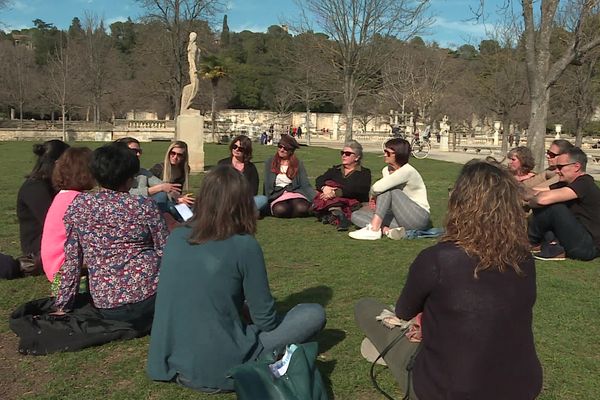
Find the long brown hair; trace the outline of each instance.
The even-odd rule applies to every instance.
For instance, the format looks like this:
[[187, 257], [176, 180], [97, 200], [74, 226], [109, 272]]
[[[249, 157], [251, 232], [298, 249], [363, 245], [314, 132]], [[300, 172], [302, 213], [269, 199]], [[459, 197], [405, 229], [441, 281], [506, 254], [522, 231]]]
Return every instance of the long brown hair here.
[[182, 141], [174, 141], [168, 148], [165, 156], [163, 170], [163, 174], [162, 178], [163, 182], [172, 182], [173, 173], [172, 169], [173, 169], [170, 163], [170, 153], [173, 148], [180, 148], [184, 150], [184, 156], [179, 167], [180, 169], [180, 176], [184, 176], [184, 183], [182, 189], [184, 190], [188, 190], [189, 172], [190, 172], [189, 159], [188, 147], [186, 143]]
[[243, 158], [243, 162], [246, 163], [251, 161], [253, 153], [252, 148], [252, 142], [248, 136], [242, 135], [238, 135], [232, 139], [229, 146], [230, 153], [232, 156], [233, 145], [240, 141], [240, 146], [244, 149], [242, 152], [244, 156]]
[[476, 278], [479, 272], [489, 269], [496, 269], [502, 272], [508, 268], [513, 268], [519, 275], [523, 274], [518, 264], [530, 256], [529, 250], [526, 215], [522, 207], [522, 190], [518, 183], [505, 168], [497, 164], [484, 161], [472, 160], [464, 166], [450, 195], [445, 223], [446, 232], [440, 240], [454, 243], [466, 251], [470, 256], [479, 259], [474, 272]]
[[[299, 168], [299, 161], [295, 154], [295, 150], [300, 147], [297, 141], [290, 135], [285, 134], [281, 136], [278, 145], [278, 147], [283, 145], [288, 152], [288, 168], [286, 172], [286, 176], [290, 179], [294, 179], [298, 172]], [[276, 153], [272, 160], [271, 165], [271, 171], [275, 174], [279, 174], [282, 160], [277, 150]]]
[[194, 215], [187, 225], [191, 227], [192, 231], [188, 240], [192, 244], [199, 244], [214, 240], [224, 240], [236, 234], [255, 234], [257, 215], [252, 193], [246, 178], [230, 165], [219, 165], [206, 175], [197, 194], [193, 209]]

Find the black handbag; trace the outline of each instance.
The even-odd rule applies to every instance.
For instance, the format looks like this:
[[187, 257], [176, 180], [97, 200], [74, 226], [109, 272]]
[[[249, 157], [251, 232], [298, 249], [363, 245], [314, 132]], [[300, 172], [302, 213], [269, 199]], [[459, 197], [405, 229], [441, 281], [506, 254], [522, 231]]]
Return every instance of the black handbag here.
[[272, 355], [262, 357], [258, 360], [237, 366], [230, 370], [230, 375], [234, 380], [234, 386], [238, 400], [327, 400], [328, 398], [321, 375], [315, 364], [318, 348], [316, 341], [292, 346], [296, 346], [287, 365], [287, 370], [280, 375], [276, 370], [277, 362]]

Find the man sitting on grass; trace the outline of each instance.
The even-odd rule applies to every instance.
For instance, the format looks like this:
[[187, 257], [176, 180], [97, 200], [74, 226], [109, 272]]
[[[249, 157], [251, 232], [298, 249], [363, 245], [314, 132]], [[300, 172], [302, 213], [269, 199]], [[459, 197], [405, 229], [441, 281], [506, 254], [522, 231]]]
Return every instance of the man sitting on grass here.
[[[600, 189], [595, 183], [593, 177], [586, 173], [587, 156], [580, 148], [574, 147], [556, 157], [556, 172], [560, 181], [546, 189], [540, 189], [529, 199], [528, 204], [533, 210], [533, 214], [529, 224], [529, 239], [533, 246], [534, 256], [539, 259], [546, 260], [565, 260], [565, 254], [570, 258], [584, 260], [590, 260], [600, 255]], [[552, 232], [557, 241], [543, 242], [547, 232]]]

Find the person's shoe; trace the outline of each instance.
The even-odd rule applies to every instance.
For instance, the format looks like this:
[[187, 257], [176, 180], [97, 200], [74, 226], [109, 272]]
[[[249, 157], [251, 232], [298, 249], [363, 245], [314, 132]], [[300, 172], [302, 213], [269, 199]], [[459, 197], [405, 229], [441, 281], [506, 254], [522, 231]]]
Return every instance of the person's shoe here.
[[363, 240], [376, 240], [380, 239], [382, 235], [380, 230], [375, 231], [371, 230], [371, 224], [368, 224], [368, 225], [361, 229], [351, 232], [349, 232], [349, 236], [354, 239]]
[[394, 240], [401, 240], [405, 238], [406, 236], [406, 231], [404, 227], [398, 227], [396, 228], [391, 228], [386, 232], [386, 236], [391, 239]]
[[[360, 348], [361, 354], [368, 362], [372, 363], [376, 360], [380, 353], [379, 352], [372, 343], [369, 338], [365, 337], [362, 342]], [[382, 357], [377, 360], [377, 364], [386, 366], [387, 364]]]
[[566, 256], [564, 248], [558, 244], [555, 243], [551, 244], [542, 244], [540, 253], [534, 254], [535, 258], [539, 260], [550, 261], [559, 261], [566, 260]]
[[344, 213], [340, 210], [332, 210], [332, 214], [336, 219], [337, 217], [337, 230], [340, 231], [348, 231], [351, 225], [351, 223], [347, 218]]
[[531, 244], [530, 247], [530, 251], [533, 255], [538, 254], [542, 251], [541, 250], [542, 245], [540, 244]]

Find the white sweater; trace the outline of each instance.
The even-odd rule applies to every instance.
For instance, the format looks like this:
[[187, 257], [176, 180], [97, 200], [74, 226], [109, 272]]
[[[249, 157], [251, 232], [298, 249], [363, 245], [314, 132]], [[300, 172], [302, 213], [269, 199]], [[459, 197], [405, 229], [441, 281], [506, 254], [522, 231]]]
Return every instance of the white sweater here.
[[387, 166], [383, 168], [382, 173], [383, 177], [372, 185], [370, 193], [376, 196], [393, 188], [398, 187], [413, 201], [428, 212], [431, 210], [427, 198], [427, 190], [420, 174], [414, 167], [407, 163], [392, 173], [390, 173]]

